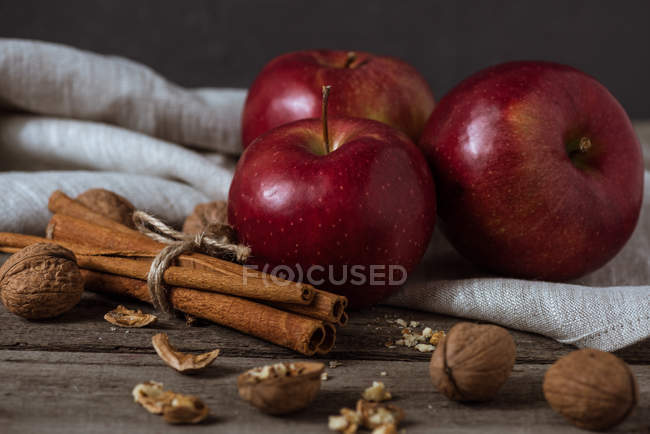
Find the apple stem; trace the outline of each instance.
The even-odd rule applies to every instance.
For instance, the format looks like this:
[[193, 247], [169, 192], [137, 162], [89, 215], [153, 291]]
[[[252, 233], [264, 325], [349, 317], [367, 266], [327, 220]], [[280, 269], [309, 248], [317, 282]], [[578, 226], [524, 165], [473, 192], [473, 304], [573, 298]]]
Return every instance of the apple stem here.
[[582, 136], [584, 137], [581, 137], [578, 143], [577, 151], [581, 153], [585, 153], [592, 147], [592, 143], [590, 139], [587, 137]]
[[344, 66], [345, 68], [349, 68], [351, 65], [356, 59], [356, 53], [352, 51], [351, 51], [347, 53], [347, 58], [346, 62]]
[[330, 85], [324, 85], [322, 88], [322, 120], [323, 138], [325, 145], [326, 153], [330, 152], [329, 134], [328, 130], [327, 109], [329, 94], [331, 87]]

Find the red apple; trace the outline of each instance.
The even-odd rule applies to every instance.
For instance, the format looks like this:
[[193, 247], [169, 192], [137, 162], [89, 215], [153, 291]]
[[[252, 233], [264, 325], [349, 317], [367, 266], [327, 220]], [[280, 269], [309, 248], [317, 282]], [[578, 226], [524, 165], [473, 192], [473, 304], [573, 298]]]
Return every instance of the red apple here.
[[398, 288], [423, 255], [433, 230], [435, 219], [435, 193], [433, 181], [424, 156], [406, 135], [380, 122], [357, 118], [333, 118], [326, 128], [319, 119], [301, 120], [275, 128], [254, 141], [244, 152], [238, 164], [229, 194], [229, 221], [237, 231], [241, 241], [252, 248], [252, 260], [260, 269], [277, 274], [278, 266], [288, 266], [291, 271], [283, 276], [304, 281], [348, 297], [353, 307], [366, 306], [377, 302]]
[[579, 277], [602, 266], [620, 250], [632, 233], [638, 220], [643, 192], [643, 165], [640, 145], [627, 115], [622, 107], [606, 88], [593, 78], [571, 67], [546, 62], [514, 62], [491, 67], [466, 79], [441, 100], [426, 127], [420, 143], [432, 166], [438, 188], [439, 215], [444, 232], [460, 253], [475, 263], [499, 273], [526, 278], [564, 280]]
[[372, 119], [388, 124], [404, 132], [413, 140], [417, 140], [434, 106], [433, 95], [427, 83], [414, 67], [398, 59], [361, 52], [315, 50], [289, 53], [276, 58], [265, 66], [250, 88], [243, 112], [242, 135], [244, 148], [263, 133], [275, 127], [300, 119], [320, 117], [321, 107], [321, 86], [332, 85], [335, 90], [329, 103], [330, 116], [348, 116]]

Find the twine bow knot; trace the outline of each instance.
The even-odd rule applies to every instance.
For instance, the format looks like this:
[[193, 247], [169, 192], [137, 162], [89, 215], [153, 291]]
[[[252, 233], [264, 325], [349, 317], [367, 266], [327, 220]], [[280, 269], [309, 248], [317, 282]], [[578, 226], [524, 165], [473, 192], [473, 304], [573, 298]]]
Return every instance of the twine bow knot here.
[[[152, 239], [161, 243], [168, 244], [156, 256], [152, 262], [147, 278], [147, 286], [154, 306], [156, 310], [169, 314], [173, 312], [169, 299], [168, 292], [163, 279], [164, 273], [174, 260], [184, 253], [196, 251], [224, 259], [234, 259], [239, 262], [245, 262], [250, 254], [250, 247], [232, 241], [229, 230], [220, 230], [195, 234], [188, 234], [177, 231], [156, 218], [143, 211], [134, 211], [133, 220], [137, 229], [142, 233]], [[224, 224], [216, 224], [216, 229], [225, 229], [230, 227]]]

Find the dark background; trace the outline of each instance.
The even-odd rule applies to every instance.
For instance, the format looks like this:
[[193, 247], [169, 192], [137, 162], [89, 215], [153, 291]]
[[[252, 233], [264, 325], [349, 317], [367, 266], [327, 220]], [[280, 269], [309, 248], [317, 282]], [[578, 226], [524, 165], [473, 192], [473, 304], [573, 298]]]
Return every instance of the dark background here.
[[270, 59], [284, 52], [306, 48], [332, 48], [363, 50], [397, 56], [416, 66], [429, 81], [438, 100], [456, 83], [471, 73], [494, 63], [518, 59], [541, 59], [570, 64], [595, 76], [610, 89], [634, 119], [650, 118], [650, 1], [644, 1], [397, 1], [311, 1], [195, 0], [189, 1], [155, 0], [107, 1], [73, 0], [64, 1], [0, 0], [0, 36], [38, 39], [59, 42], [103, 53], [122, 55], [149, 65], [168, 78], [185, 86], [248, 86], [262, 66]]

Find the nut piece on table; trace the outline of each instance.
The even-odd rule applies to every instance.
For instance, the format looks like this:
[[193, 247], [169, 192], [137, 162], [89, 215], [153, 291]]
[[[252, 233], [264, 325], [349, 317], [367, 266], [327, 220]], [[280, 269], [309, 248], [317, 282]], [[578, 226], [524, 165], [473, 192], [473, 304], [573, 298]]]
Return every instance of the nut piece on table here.
[[392, 399], [392, 394], [388, 391], [383, 382], [373, 381], [372, 386], [365, 389], [362, 395], [363, 399], [374, 402], [379, 402]]
[[322, 363], [306, 362], [297, 362], [295, 363], [280, 363], [252, 369], [240, 375], [237, 382], [240, 397], [265, 413], [277, 415], [290, 413], [307, 407], [317, 395], [321, 385], [321, 375], [325, 367]]
[[396, 427], [404, 418], [404, 411], [399, 407], [394, 405], [369, 402], [362, 399], [358, 401], [357, 400], [356, 411], [360, 416], [363, 426], [369, 429], [376, 429], [388, 425], [393, 425]]
[[178, 352], [170, 343], [167, 333], [160, 333], [153, 336], [152, 341], [155, 350], [160, 357], [167, 365], [180, 372], [185, 373], [192, 373], [208, 366], [218, 357], [220, 350], [217, 349], [203, 354], [189, 354]]
[[178, 394], [168, 390], [164, 390], [162, 384], [154, 381], [151, 381], [136, 385], [132, 392], [135, 401], [141, 405], [148, 411], [153, 414], [162, 414], [166, 422], [174, 424], [194, 424], [202, 421], [209, 415], [209, 410], [199, 398], [193, 396]]
[[348, 408], [342, 408], [340, 411], [340, 415], [329, 416], [328, 424], [328, 428], [333, 431], [341, 432], [347, 434], [351, 434], [356, 433], [360, 425], [362, 424], [361, 415], [357, 412]]
[[110, 323], [120, 327], [135, 328], [139, 328], [144, 327], [153, 323], [158, 319], [154, 314], [146, 314], [139, 310], [131, 310], [120, 304], [117, 308], [105, 314], [104, 319]]
[[42, 319], [55, 317], [69, 311], [80, 301], [84, 288], [84, 281], [79, 270], [74, 253], [56, 244], [44, 243], [39, 243], [27, 247], [12, 255], [0, 268], [0, 299], [10, 312], [28, 319]]
[[356, 433], [360, 426], [373, 430], [373, 433], [384, 434], [395, 434], [398, 425], [404, 418], [404, 413], [402, 409], [393, 405], [387, 405], [379, 403], [373, 403], [362, 399], [357, 402], [355, 411], [345, 407], [340, 410], [340, 415], [330, 416], [328, 426], [330, 430], [350, 434]]
[[582, 349], [574, 351], [555, 362], [546, 372], [543, 385], [544, 396], [553, 409], [580, 428], [594, 430], [604, 430], [619, 424], [632, 412], [638, 401], [638, 389], [635, 377], [625, 362], [612, 354], [592, 349]]
[[163, 384], [153, 381], [149, 381], [135, 386], [132, 392], [133, 397], [135, 402], [140, 404], [148, 411], [153, 414], [162, 414], [164, 406], [170, 404], [175, 395], [173, 392], [167, 390], [163, 390]]
[[445, 337], [445, 332], [441, 330], [438, 330], [434, 332], [432, 331], [431, 335], [429, 338], [429, 344], [436, 346], [439, 345], [440, 342], [443, 337]]
[[460, 401], [484, 401], [492, 399], [509, 376], [515, 361], [515, 345], [511, 336], [504, 328], [493, 325], [481, 325], [465, 322], [455, 324], [440, 342], [432, 356], [430, 364], [430, 374], [432, 382], [437, 389], [450, 399]]
[[87, 190], [75, 199], [91, 210], [95, 212], [131, 228], [135, 227], [132, 217], [135, 210], [134, 205], [124, 197], [104, 189], [99, 188]]
[[382, 425], [372, 430], [371, 434], [397, 434], [397, 429], [396, 425], [392, 424], [385, 424], [387, 425]]
[[169, 404], [163, 407], [163, 417], [166, 422], [173, 424], [195, 424], [205, 420], [209, 413], [209, 409], [205, 405], [199, 398], [187, 395], [176, 394]]

